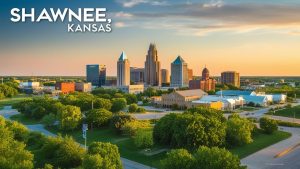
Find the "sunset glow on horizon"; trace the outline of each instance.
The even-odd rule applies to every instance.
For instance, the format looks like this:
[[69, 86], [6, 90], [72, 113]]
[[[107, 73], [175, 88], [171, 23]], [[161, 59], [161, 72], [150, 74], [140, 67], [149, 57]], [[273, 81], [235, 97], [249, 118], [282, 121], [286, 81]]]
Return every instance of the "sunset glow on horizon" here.
[[[113, 20], [112, 33], [67, 33], [63, 23], [52, 24], [42, 23], [36, 23], [12, 24], [9, 20], [10, 9], [23, 3], [5, 0], [0, 3], [0, 20], [3, 25], [0, 35], [0, 76], [8, 75], [19, 76], [55, 76], [85, 76], [85, 64], [102, 64], [107, 66], [107, 75], [116, 76], [117, 60], [123, 50], [127, 54], [131, 67], [144, 67], [147, 51], [150, 43], [156, 43], [161, 67], [170, 70], [171, 63], [180, 55], [188, 63], [188, 67], [194, 70], [194, 75], [199, 76], [205, 65], [209, 69], [212, 76], [220, 76], [222, 71], [234, 70], [240, 72], [241, 76], [300, 76], [300, 2], [293, 0], [282, 0], [272, 3], [255, 0], [235, 1], [213, 1], [209, 0], [195, 1], [168, 1], [164, 0], [150, 1], [116, 0], [108, 2], [89, 1], [84, 6], [105, 7], [109, 10], [108, 14]], [[44, 4], [37, 3], [33, 0], [26, 6], [40, 9], [54, 6], [58, 8], [68, 6], [67, 2], [57, 6], [54, 1], [46, 0]], [[83, 4], [76, 0], [70, 7], [77, 8]]]

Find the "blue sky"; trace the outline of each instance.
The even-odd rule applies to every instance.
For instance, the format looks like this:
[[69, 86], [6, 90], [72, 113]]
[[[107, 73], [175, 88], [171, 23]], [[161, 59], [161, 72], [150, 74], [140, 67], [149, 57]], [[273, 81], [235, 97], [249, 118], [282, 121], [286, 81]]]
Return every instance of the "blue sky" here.
[[[300, 43], [300, 1], [294, 0], [274, 0], [270, 1], [252, 0], [188, 0], [184, 1], [174, 0], [72, 0], [0, 0], [0, 22], [1, 26], [0, 37], [0, 75], [85, 75], [85, 64], [108, 64], [108, 75], [116, 75], [116, 67], [115, 62], [123, 49], [129, 57], [132, 66], [143, 66], [149, 42], [155, 42], [158, 47], [160, 59], [164, 68], [170, 69], [170, 63], [175, 59], [177, 55], [181, 55], [188, 63], [190, 68], [194, 69], [194, 73], [198, 76], [206, 63], [213, 75], [217, 75], [226, 70], [237, 70], [243, 75], [300, 75], [299, 60], [300, 51], [299, 47]], [[88, 7], [98, 8], [103, 7], [108, 8], [107, 17], [113, 19], [113, 31], [109, 33], [67, 33], [65, 23], [11, 23], [10, 18], [10, 9], [15, 8], [35, 8], [38, 12], [44, 8], [69, 8], [74, 9]]]

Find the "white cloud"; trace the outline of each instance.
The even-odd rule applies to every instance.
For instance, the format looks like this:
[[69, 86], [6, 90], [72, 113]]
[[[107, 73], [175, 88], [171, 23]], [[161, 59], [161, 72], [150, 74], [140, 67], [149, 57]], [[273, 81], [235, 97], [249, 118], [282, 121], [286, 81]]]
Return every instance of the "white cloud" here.
[[122, 6], [126, 8], [130, 8], [140, 4], [147, 4], [160, 6], [168, 4], [167, 3], [166, 1], [158, 0], [118, 0], [116, 1], [122, 5]]
[[115, 13], [115, 17], [122, 18], [131, 18], [133, 15], [132, 14], [121, 11], [122, 12], [119, 12]]
[[215, 7], [219, 8], [223, 6], [224, 6], [224, 1], [222, 0], [211, 0], [210, 3], [204, 3], [203, 6], [205, 8], [217, 8]]
[[127, 25], [123, 22], [116, 22], [114, 25], [116, 26], [114, 27], [121, 28], [129, 26]]

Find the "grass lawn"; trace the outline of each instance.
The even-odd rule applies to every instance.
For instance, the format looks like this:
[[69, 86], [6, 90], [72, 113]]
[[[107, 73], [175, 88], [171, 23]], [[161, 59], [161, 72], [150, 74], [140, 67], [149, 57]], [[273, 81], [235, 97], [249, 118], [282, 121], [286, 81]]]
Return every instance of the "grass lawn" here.
[[267, 114], [271, 115], [280, 116], [289, 117], [293, 118], [294, 116], [294, 112], [295, 114], [295, 118], [300, 119], [300, 106], [295, 106], [291, 108], [280, 109], [282, 110], [275, 111], [275, 115], [273, 112], [268, 112]]
[[9, 106], [21, 101], [25, 99], [31, 98], [31, 96], [23, 94], [18, 94], [20, 95], [17, 95], [11, 98], [7, 98], [0, 100], [0, 109], [4, 107], [5, 106]]
[[[152, 167], [159, 168], [160, 164], [160, 160], [165, 158], [166, 153], [165, 152], [150, 156], [147, 156], [143, 154], [141, 149], [136, 148], [136, 146], [135, 146], [132, 138], [125, 136], [121, 136], [116, 133], [113, 129], [109, 128], [103, 128], [101, 129], [94, 129], [93, 131], [89, 130], [87, 133], [87, 145], [91, 144], [94, 141], [109, 142], [118, 146], [120, 151], [121, 157], [147, 165]], [[84, 144], [84, 139], [82, 138], [82, 134], [81, 130], [77, 130], [72, 132], [61, 133], [56, 129], [50, 128], [49, 131], [56, 134], [60, 133], [63, 135], [67, 135], [71, 136], [78, 142], [82, 144]], [[155, 149], [163, 148], [164, 147], [160, 147], [154, 146]]]
[[234, 154], [238, 155], [241, 159], [254, 153], [262, 149], [281, 141], [290, 137], [291, 135], [291, 134], [286, 132], [280, 131], [276, 131], [276, 132], [270, 135], [259, 132], [254, 135], [253, 138], [254, 141], [250, 144], [244, 145], [245, 146], [235, 147], [228, 150]]
[[32, 118], [29, 118], [25, 116], [22, 114], [16, 114], [18, 115], [14, 115], [9, 118], [12, 120], [17, 121], [25, 125], [29, 125], [42, 123], [39, 121], [41, 120], [36, 120]]

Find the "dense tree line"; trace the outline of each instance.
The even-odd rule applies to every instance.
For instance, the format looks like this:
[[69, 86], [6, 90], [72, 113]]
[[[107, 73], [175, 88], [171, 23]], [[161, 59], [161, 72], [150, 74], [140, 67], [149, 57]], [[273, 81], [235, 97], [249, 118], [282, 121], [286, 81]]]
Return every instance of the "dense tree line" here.
[[206, 108], [197, 107], [188, 110], [182, 114], [171, 114], [167, 115], [160, 119], [154, 127], [153, 132], [153, 137], [155, 142], [159, 144], [168, 145], [172, 147], [179, 148], [186, 148], [191, 150], [195, 150], [200, 146], [214, 147], [237, 146], [252, 143], [252, 134], [255, 126], [252, 122], [247, 119], [240, 118], [238, 115], [233, 115], [227, 120], [224, 118], [222, 112], [217, 110]]

